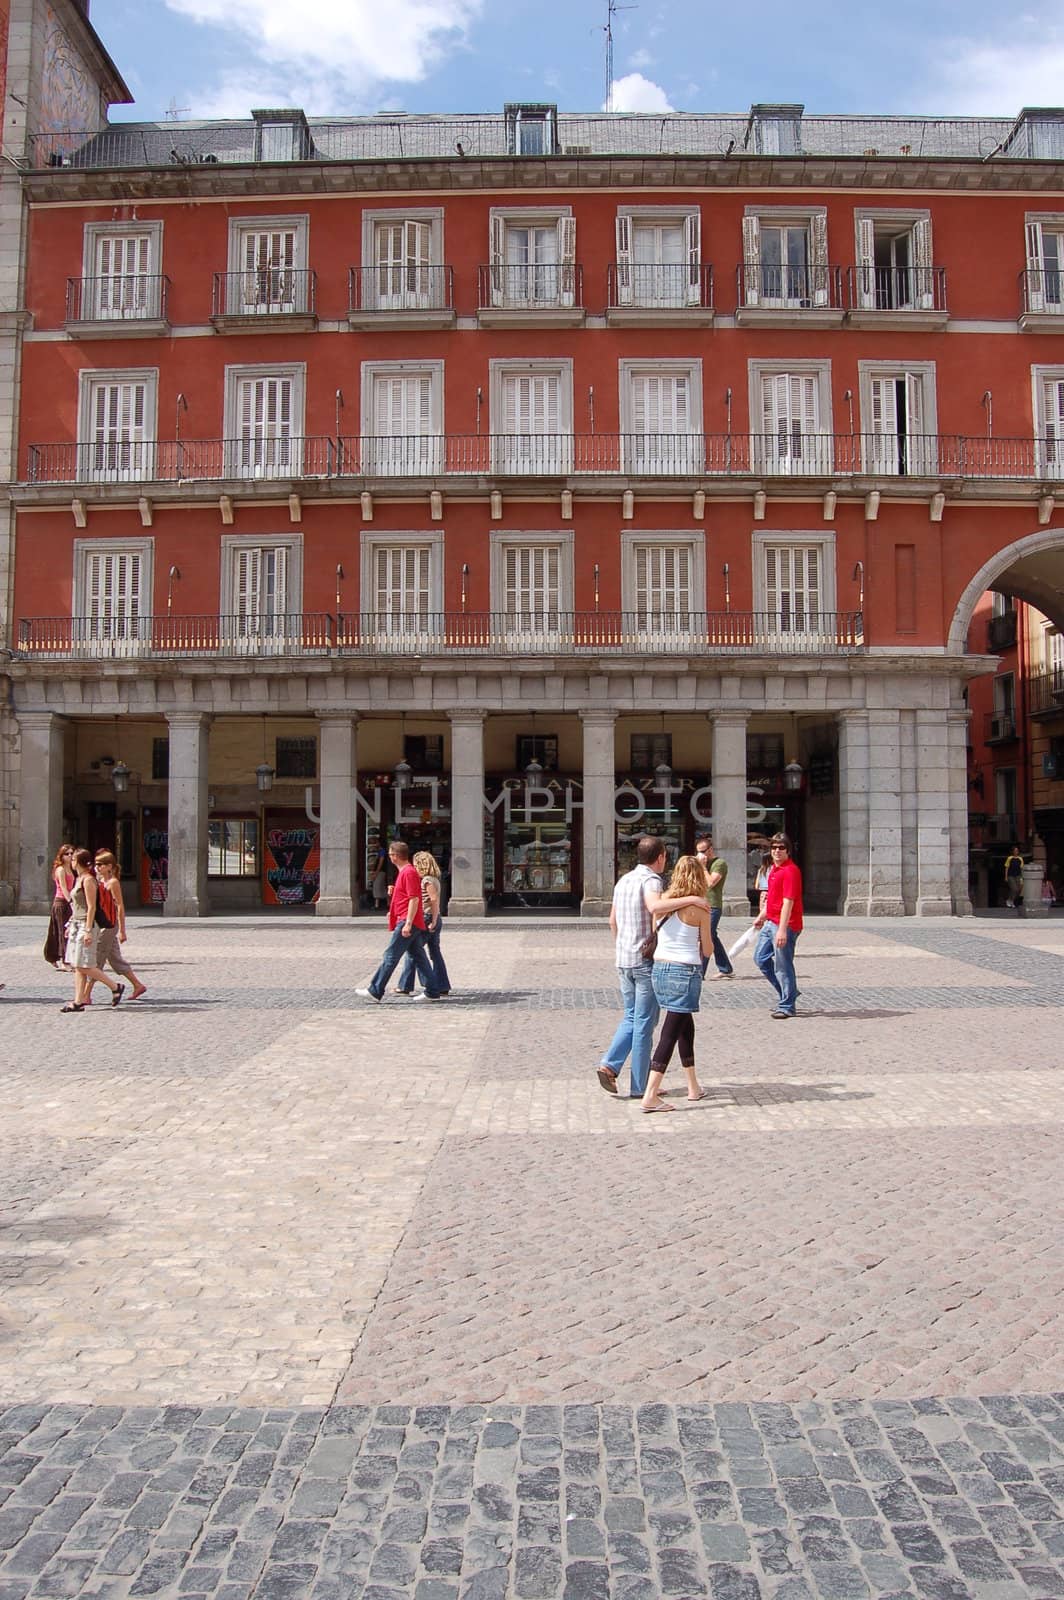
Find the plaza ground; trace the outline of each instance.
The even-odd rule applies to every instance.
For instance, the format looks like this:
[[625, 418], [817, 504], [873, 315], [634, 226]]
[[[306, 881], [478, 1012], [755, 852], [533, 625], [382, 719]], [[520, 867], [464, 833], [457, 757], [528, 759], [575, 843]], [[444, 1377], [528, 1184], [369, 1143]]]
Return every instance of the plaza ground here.
[[799, 945], [800, 1018], [771, 1022], [772, 993], [744, 954], [735, 982], [707, 984], [697, 1033], [705, 1101], [656, 1118], [602, 1092], [593, 1073], [618, 1015], [608, 930], [597, 922], [450, 922], [444, 941], [455, 994], [437, 1005], [354, 1000], [384, 945], [383, 924], [255, 918], [186, 922], [135, 918], [127, 953], [150, 990], [143, 1003], [61, 1016], [71, 983], [43, 963], [43, 919], [0, 920], [0, 1600], [54, 1596], [322, 1600], [632, 1600], [709, 1595], [715, 1600], [1051, 1599], [1064, 1594], [1064, 1273], [1062, 1264], [1060, 1006], [1064, 927], [1058, 920], [810, 921]]

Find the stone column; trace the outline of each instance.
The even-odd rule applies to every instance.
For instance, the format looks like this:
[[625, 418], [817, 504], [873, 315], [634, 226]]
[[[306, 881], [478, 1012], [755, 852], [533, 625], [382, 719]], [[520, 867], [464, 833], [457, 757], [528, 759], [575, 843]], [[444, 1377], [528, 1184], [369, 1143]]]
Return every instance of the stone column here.
[[173, 917], [193, 917], [206, 915], [209, 910], [207, 894], [208, 802], [208, 737], [210, 718], [206, 713], [181, 711], [167, 713], [169, 734], [168, 839], [168, 880], [164, 914]]
[[319, 712], [320, 736], [320, 889], [315, 911], [318, 916], [351, 917], [358, 909], [358, 867], [356, 843], [357, 733], [357, 714]]
[[877, 709], [868, 712], [869, 740], [869, 891], [868, 912], [869, 916], [903, 916], [904, 912], [901, 875], [902, 825], [900, 787], [900, 711], [888, 709]]
[[18, 715], [21, 754], [19, 811], [20, 837], [19, 912], [48, 914], [55, 894], [50, 877], [51, 864], [62, 840], [64, 750], [65, 719], [49, 712], [23, 712]]
[[750, 903], [746, 892], [747, 870], [747, 794], [746, 749], [747, 715], [730, 713], [714, 716], [712, 730], [712, 833], [715, 853], [726, 861], [728, 868], [723, 904], [725, 915], [749, 917]]
[[867, 712], [863, 711], [846, 711], [839, 715], [839, 774], [841, 879], [840, 914], [848, 916], [866, 916], [869, 908], [869, 731]]
[[958, 709], [947, 712], [949, 759], [948, 775], [949, 813], [950, 889], [953, 914], [960, 916], [972, 915], [969, 887], [968, 784], [967, 749], [969, 714], [967, 710]]
[[485, 911], [483, 858], [485, 825], [484, 794], [484, 715], [479, 712], [457, 712], [451, 714], [451, 791], [452, 837], [451, 881], [448, 914], [452, 916], [483, 916]]
[[951, 851], [949, 777], [950, 750], [947, 714], [940, 710], [918, 710], [916, 714], [917, 889], [916, 912], [918, 916], [951, 915], [953, 908], [950, 868]]
[[583, 728], [583, 886], [580, 913], [582, 917], [608, 917], [611, 905], [614, 880], [615, 843], [614, 793], [616, 784], [615, 771], [615, 712], [596, 711], [581, 712]]

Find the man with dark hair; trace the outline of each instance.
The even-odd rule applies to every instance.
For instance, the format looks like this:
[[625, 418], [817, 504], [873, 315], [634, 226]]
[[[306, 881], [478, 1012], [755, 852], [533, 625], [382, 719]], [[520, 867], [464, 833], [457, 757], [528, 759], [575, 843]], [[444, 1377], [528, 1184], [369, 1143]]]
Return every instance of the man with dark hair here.
[[411, 863], [409, 847], [403, 840], [393, 840], [389, 848], [389, 857], [398, 872], [389, 903], [388, 924], [391, 936], [379, 966], [368, 986], [354, 991], [357, 996], [379, 1002], [382, 998], [394, 969], [406, 954], [410, 955], [425, 995], [413, 995], [412, 1000], [438, 1000], [440, 996], [433, 971], [425, 949], [425, 927], [420, 876]]
[[[714, 975], [716, 979], [730, 979], [734, 977], [734, 972], [726, 951], [718, 935], [718, 926], [723, 913], [723, 892], [728, 870], [727, 862], [715, 855], [712, 834], [707, 832], [696, 835], [695, 852], [706, 876], [707, 898], [709, 904], [711, 935], [716, 971]], [[703, 976], [708, 965], [708, 960], [703, 958]]]
[[802, 877], [800, 870], [791, 858], [791, 841], [785, 833], [776, 833], [769, 842], [772, 864], [769, 872], [764, 911], [755, 919], [754, 927], [760, 929], [753, 959], [777, 993], [778, 1003], [771, 1013], [772, 1019], [785, 1020], [795, 1016], [798, 993], [794, 962], [795, 945], [803, 926]]
[[652, 983], [653, 962], [643, 956], [641, 947], [651, 931], [654, 915], [664, 903], [669, 911], [706, 903], [699, 899], [688, 897], [664, 902], [662, 892], [667, 856], [664, 840], [653, 836], [644, 836], [637, 841], [637, 866], [620, 878], [614, 888], [609, 925], [615, 938], [615, 955], [624, 1013], [596, 1075], [606, 1092], [617, 1094], [617, 1077], [630, 1055], [630, 1099], [642, 1099], [646, 1089], [654, 1031], [660, 1014]]

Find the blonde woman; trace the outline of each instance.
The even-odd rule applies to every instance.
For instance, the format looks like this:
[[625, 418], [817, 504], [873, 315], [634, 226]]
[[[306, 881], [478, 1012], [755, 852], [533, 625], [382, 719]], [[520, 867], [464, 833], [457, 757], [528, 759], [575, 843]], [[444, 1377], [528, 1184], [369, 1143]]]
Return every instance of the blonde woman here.
[[[434, 975], [439, 995], [447, 995], [450, 991], [450, 980], [440, 947], [441, 891], [441, 868], [429, 851], [419, 851], [413, 855], [413, 864], [421, 879], [422, 903], [425, 926], [424, 948]], [[398, 992], [409, 995], [414, 992], [415, 966], [411, 956], [407, 954], [397, 986]]]
[[706, 901], [669, 911], [665, 902], [703, 896], [705, 888], [705, 873], [697, 856], [687, 855], [678, 859], [655, 918], [657, 938], [651, 980], [657, 1000], [665, 1016], [651, 1062], [642, 1108], [645, 1113], [671, 1111], [677, 1109], [661, 1097], [661, 1086], [674, 1049], [679, 1046], [680, 1059], [687, 1078], [688, 1102], [698, 1102], [704, 1094], [698, 1080], [694, 1057], [694, 1014], [699, 1008], [704, 959], [713, 956], [710, 909]]
[[[125, 903], [116, 858], [109, 850], [99, 850], [95, 862], [98, 885], [98, 902], [111, 922], [110, 928], [102, 928], [99, 935], [97, 957], [101, 970], [108, 965], [120, 976], [129, 978], [132, 984], [131, 1000], [138, 1000], [146, 991], [146, 987], [139, 979], [119, 948], [127, 939]], [[91, 1003], [91, 982], [85, 1003]]]

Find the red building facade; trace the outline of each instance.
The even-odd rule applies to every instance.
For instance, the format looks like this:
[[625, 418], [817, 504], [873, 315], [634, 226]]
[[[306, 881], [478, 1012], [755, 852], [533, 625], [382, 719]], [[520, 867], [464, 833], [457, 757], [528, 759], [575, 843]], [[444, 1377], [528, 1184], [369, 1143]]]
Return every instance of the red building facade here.
[[299, 113], [257, 112], [247, 122], [110, 128], [80, 142], [32, 141], [24, 191], [29, 216], [16, 479], [11, 678], [21, 740], [21, 902], [40, 901], [39, 863], [61, 832], [118, 840], [126, 873], [174, 913], [267, 902], [347, 914], [368, 902], [380, 847], [397, 832], [434, 848], [448, 870], [453, 911], [499, 903], [601, 911], [640, 826], [661, 828], [679, 849], [710, 819], [740, 907], [751, 840], [782, 823], [796, 834], [813, 906], [859, 914], [968, 910], [966, 683], [993, 663], [967, 642], [973, 610], [986, 588], [1030, 589], [1053, 615], [1064, 530], [1054, 491], [1064, 473], [1064, 185], [1058, 112], [989, 124], [803, 118], [800, 107], [755, 107], [747, 119], [570, 117], [537, 105], [498, 116], [308, 123]]

